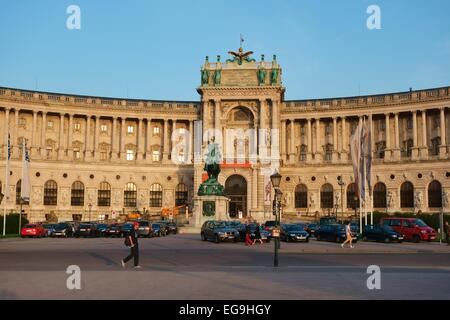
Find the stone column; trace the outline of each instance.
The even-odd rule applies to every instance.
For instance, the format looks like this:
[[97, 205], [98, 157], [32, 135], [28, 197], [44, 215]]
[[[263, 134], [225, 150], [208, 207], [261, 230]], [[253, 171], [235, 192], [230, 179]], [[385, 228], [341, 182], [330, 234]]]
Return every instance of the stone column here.
[[40, 148], [41, 158], [44, 159], [46, 158], [46, 134], [47, 122], [46, 118], [47, 112], [42, 112], [42, 117], [41, 136], [41, 143]]
[[15, 117], [13, 133], [13, 137], [11, 139], [11, 152], [12, 150], [11, 158], [17, 158], [18, 160], [19, 154], [19, 150], [20, 146], [18, 144], [18, 138], [19, 138], [18, 134], [19, 120], [19, 116], [20, 110], [16, 108], [14, 113]]
[[383, 158], [387, 161], [390, 161], [392, 157], [391, 158], [392, 153], [392, 149], [390, 135], [390, 114], [388, 113], [386, 114], [385, 115], [386, 119], [385, 130], [386, 141], [385, 158]]
[[370, 115], [369, 117], [369, 121], [371, 136], [371, 140], [372, 152], [371, 157], [372, 155], [372, 159], [375, 159], [376, 148], [375, 143], [375, 135], [374, 126], [373, 115]]
[[4, 150], [5, 160], [7, 157], [7, 149], [9, 126], [9, 120], [10, 110], [9, 108], [5, 108], [5, 113], [4, 130]]
[[258, 139], [258, 152], [259, 158], [262, 163], [265, 163], [268, 156], [267, 147], [267, 143], [266, 136], [267, 138], [266, 116], [267, 109], [266, 100], [264, 99], [260, 99], [260, 115], [259, 132], [257, 133]]
[[281, 156], [283, 163], [286, 163], [286, 120], [282, 120], [281, 123], [281, 133], [280, 131], [281, 139]]
[[220, 121], [221, 115], [221, 100], [216, 100], [214, 101], [215, 105], [215, 113], [214, 111], [215, 118], [214, 122], [215, 122], [214, 128], [217, 130], [221, 131], [220, 129], [221, 125]]
[[349, 158], [348, 155], [349, 153], [347, 147], [348, 149], [348, 135], [346, 126], [346, 118], [344, 115], [341, 119], [342, 132], [341, 143], [341, 154], [340, 156], [341, 162], [347, 162]]
[[72, 146], [73, 140], [73, 126], [74, 114], [69, 114], [69, 118], [68, 137], [67, 145], [68, 153], [68, 158], [71, 160], [73, 160], [73, 144]]
[[32, 156], [36, 156], [38, 154], [37, 147], [38, 138], [36, 134], [35, 134], [37, 127], [37, 111], [33, 111], [32, 129], [31, 140], [31, 154]]
[[85, 143], [84, 147], [85, 155], [85, 159], [91, 159], [92, 157], [92, 151], [90, 141], [91, 141], [90, 132], [90, 127], [91, 115], [87, 115], [86, 118], [86, 124]]
[[401, 156], [400, 153], [400, 138], [399, 133], [400, 135], [399, 128], [399, 113], [395, 113], [395, 148], [393, 154], [393, 158], [395, 161], [399, 161]]
[[63, 160], [64, 158], [64, 124], [65, 116], [64, 114], [60, 114], [59, 140], [58, 149], [58, 160]]
[[152, 146], [151, 142], [152, 138], [152, 120], [153, 119], [149, 118], [147, 120], [147, 139], [146, 146], [147, 144], [146, 158], [146, 162], [148, 163], [152, 163]]
[[194, 122], [193, 120], [189, 120], [189, 150], [189, 154], [188, 161], [189, 163], [193, 162], [194, 156]]
[[126, 119], [127, 118], [123, 117], [121, 119], [121, 130], [120, 149], [120, 160], [122, 161], [126, 161], [125, 141], [126, 131], [125, 133], [126, 127]]
[[428, 159], [428, 149], [427, 130], [427, 117], [426, 110], [422, 110], [422, 145], [420, 153], [421, 155], [421, 159], [425, 160]]
[[307, 121], [307, 162], [309, 163], [311, 162], [313, 157], [312, 156], [312, 129], [311, 118], [308, 118]]
[[99, 143], [100, 125], [100, 117], [101, 116], [97, 115], [95, 117], [96, 119], [95, 124], [95, 128], [94, 147], [94, 158], [97, 162], [100, 158], [99, 149]]
[[338, 161], [338, 139], [337, 134], [338, 136], [337, 123], [337, 117], [333, 117], [333, 148], [332, 161], [333, 163], [337, 163]]
[[142, 161], [144, 159], [144, 155], [145, 139], [143, 139], [143, 120], [141, 117], [138, 121], [138, 127], [137, 146], [137, 159], [138, 161]]
[[[276, 163], [277, 164], [279, 163], [280, 155], [280, 143], [282, 140], [282, 135], [279, 129], [279, 101], [277, 100], [272, 100], [272, 116], [271, 149], [271, 154], [270, 156], [272, 164]], [[278, 145], [274, 146], [273, 143], [278, 143]], [[276, 139], [279, 141], [274, 141]]]
[[252, 208], [253, 210], [257, 210], [258, 204], [258, 171], [256, 167], [255, 166], [252, 170]]
[[113, 117], [112, 127], [111, 134], [111, 159], [113, 160], [117, 160], [118, 158], [117, 141], [119, 140], [117, 136], [116, 138], [117, 132], [117, 118], [115, 117]]
[[290, 147], [289, 160], [290, 164], [295, 164], [296, 160], [295, 138], [295, 119], [291, 119], [290, 122], [290, 139], [291, 139], [290, 143]]
[[168, 119], [165, 119], [164, 122], [164, 129], [163, 140], [164, 138], [163, 145], [163, 163], [168, 163], [169, 159], [168, 160], [169, 149], [169, 145], [168, 130], [169, 132], [168, 123]]
[[440, 153], [439, 158], [442, 159], [446, 159], [447, 157], [447, 151], [446, 132], [445, 112], [445, 108], [443, 107], [441, 108], [440, 109], [440, 134], [441, 140]]
[[315, 161], [318, 162], [322, 162], [323, 160], [323, 154], [321, 138], [320, 131], [320, 118], [317, 118], [316, 121], [316, 146]]
[[417, 111], [413, 110], [412, 113], [413, 133], [413, 142], [412, 157], [411, 155], [412, 160], [417, 160], [419, 157], [419, 149], [418, 140], [417, 121]]

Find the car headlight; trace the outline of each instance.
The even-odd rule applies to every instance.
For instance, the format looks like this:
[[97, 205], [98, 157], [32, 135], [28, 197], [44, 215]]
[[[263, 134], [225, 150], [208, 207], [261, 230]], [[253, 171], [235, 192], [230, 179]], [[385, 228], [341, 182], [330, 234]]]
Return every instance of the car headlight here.
[[423, 234], [426, 234], [428, 232], [425, 230], [421, 230], [422, 235]]
[[393, 238], [394, 236], [394, 238], [398, 236], [396, 235], [392, 235]]
[[218, 232], [218, 235], [225, 235], [225, 233], [223, 232]]

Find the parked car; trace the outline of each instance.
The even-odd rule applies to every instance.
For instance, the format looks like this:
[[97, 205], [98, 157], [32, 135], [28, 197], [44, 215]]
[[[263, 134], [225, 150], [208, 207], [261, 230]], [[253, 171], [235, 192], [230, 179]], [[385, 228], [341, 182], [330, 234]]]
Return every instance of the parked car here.
[[73, 237], [74, 233], [74, 229], [72, 225], [68, 223], [60, 223], [56, 225], [53, 232], [52, 231], [51, 237]]
[[380, 224], [385, 226], [389, 226], [395, 231], [403, 235], [405, 240], [412, 241], [416, 243], [423, 241], [431, 241], [436, 239], [436, 231], [432, 228], [427, 225], [423, 220], [415, 218], [394, 218], [381, 218]]
[[[259, 227], [260, 229], [261, 241], [269, 243], [271, 240], [271, 232], [264, 229], [264, 227], [260, 225]], [[246, 233], [246, 227], [248, 226], [245, 224], [240, 224], [233, 228], [239, 232], [239, 240], [241, 241], [245, 241]], [[250, 228], [250, 233], [251, 239], [255, 239], [255, 234], [257, 226], [257, 224], [253, 223], [249, 224], [248, 225]]]
[[157, 237], [161, 237], [166, 236], [166, 232], [163, 224], [161, 223], [152, 223], [151, 226], [152, 232], [152, 236]]
[[158, 222], [153, 222], [160, 225], [160, 230], [161, 236], [166, 236], [168, 233], [168, 222], [166, 221], [156, 221]]
[[213, 241], [219, 243], [223, 241], [230, 240], [237, 242], [239, 241], [239, 232], [234, 228], [227, 226], [224, 222], [218, 221], [206, 221], [203, 225], [201, 229], [201, 237], [203, 241]]
[[293, 241], [298, 241], [309, 242], [309, 235], [307, 231], [305, 229], [303, 225], [295, 224], [284, 224], [281, 226], [280, 239], [280, 240], [288, 242]]
[[108, 225], [104, 223], [98, 223], [100, 224], [96, 224], [97, 234], [97, 236], [104, 237], [106, 232], [106, 230], [108, 227]]
[[121, 232], [122, 236], [126, 237], [125, 236], [125, 235], [131, 232], [134, 228], [134, 224], [132, 223], [125, 223], [121, 225]]
[[81, 223], [76, 229], [74, 235], [76, 238], [81, 237], [96, 237], [98, 234], [98, 232], [95, 225], [90, 223]]
[[178, 232], [178, 227], [176, 223], [174, 222], [168, 222], [167, 225], [167, 234], [177, 234]]
[[362, 239], [365, 241], [373, 240], [381, 242], [389, 243], [393, 241], [400, 243], [402, 242], [404, 238], [403, 235], [393, 230], [391, 227], [382, 225], [369, 225], [364, 228], [362, 235]]
[[333, 225], [338, 224], [336, 217], [332, 216], [329, 216], [325, 217], [321, 217], [319, 221], [319, 225], [321, 226], [326, 225]]
[[[327, 225], [321, 225], [316, 231], [316, 239], [319, 241], [325, 240], [326, 241], [331, 241], [339, 243], [345, 241], [346, 237], [346, 234], [345, 225], [337, 224], [331, 224]], [[357, 242], [357, 237], [354, 233], [352, 237], [353, 238], [353, 242]]]
[[38, 224], [28, 224], [21, 228], [21, 236], [22, 238], [29, 237], [44, 237], [48, 234], [47, 233], [45, 229], [42, 225]]
[[271, 231], [270, 232], [274, 229], [276, 225], [276, 221], [270, 220], [272, 221], [266, 221], [264, 225], [264, 229], [267, 231]]
[[305, 230], [309, 233], [310, 237], [315, 237], [315, 232], [318, 227], [319, 226], [315, 223], [312, 223], [307, 225], [307, 230]]
[[46, 223], [48, 224], [43, 224], [43, 226], [46, 231], [46, 236], [49, 237], [50, 237], [53, 231], [54, 231], [57, 224], [50, 224]]
[[[138, 221], [139, 226], [137, 230], [137, 233], [139, 237], [151, 237], [153, 234], [152, 227], [149, 221]], [[132, 226], [133, 228], [133, 225]]]
[[107, 237], [121, 237], [122, 235], [121, 225], [119, 224], [110, 224], [112, 225], [108, 225], [104, 233], [104, 236]]

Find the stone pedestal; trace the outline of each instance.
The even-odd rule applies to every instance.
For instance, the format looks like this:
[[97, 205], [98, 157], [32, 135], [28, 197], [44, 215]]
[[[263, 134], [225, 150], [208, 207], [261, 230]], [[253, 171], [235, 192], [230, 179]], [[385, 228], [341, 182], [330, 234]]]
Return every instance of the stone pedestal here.
[[222, 196], [197, 196], [193, 198], [194, 202], [194, 219], [196, 228], [200, 228], [206, 220], [229, 220], [228, 212], [229, 204], [230, 200], [226, 197]]

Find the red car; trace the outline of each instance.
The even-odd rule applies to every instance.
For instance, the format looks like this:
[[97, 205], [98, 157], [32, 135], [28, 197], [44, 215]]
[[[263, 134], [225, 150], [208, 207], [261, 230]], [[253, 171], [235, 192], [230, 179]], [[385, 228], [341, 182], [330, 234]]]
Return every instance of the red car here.
[[412, 241], [417, 243], [421, 241], [431, 241], [436, 239], [436, 231], [432, 228], [427, 225], [423, 220], [415, 218], [382, 218], [380, 224], [382, 225], [389, 226], [397, 232], [404, 235], [405, 240]]
[[27, 237], [45, 237], [47, 233], [47, 231], [42, 225], [32, 224], [28, 224], [21, 228], [21, 236], [22, 238]]

